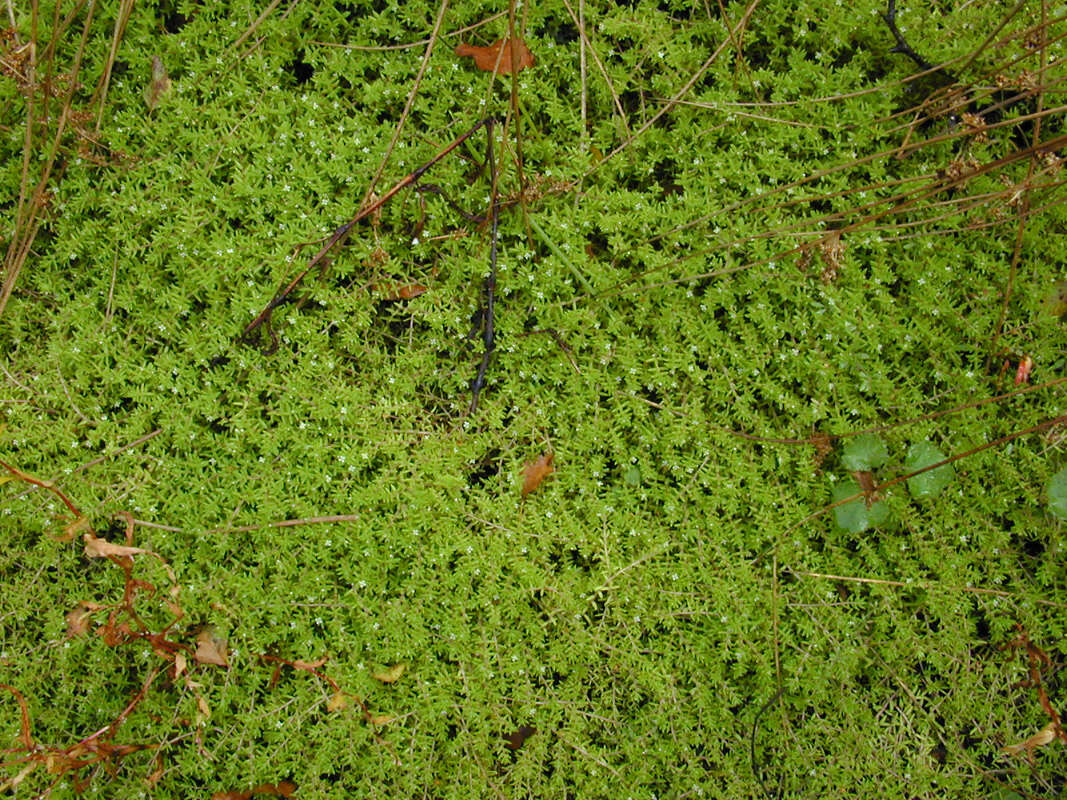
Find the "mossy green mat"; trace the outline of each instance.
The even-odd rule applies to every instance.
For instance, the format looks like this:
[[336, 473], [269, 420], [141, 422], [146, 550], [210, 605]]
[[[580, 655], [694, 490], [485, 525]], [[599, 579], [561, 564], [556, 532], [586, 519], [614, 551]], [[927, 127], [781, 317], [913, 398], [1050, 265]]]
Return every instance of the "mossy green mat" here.
[[[938, 74], [917, 79], [873, 2], [651, 3], [549, 2], [516, 9], [515, 24], [537, 59], [535, 67], [495, 79], [452, 52], [460, 40], [486, 46], [509, 32], [506, 4], [462, 3], [449, 8], [376, 190], [379, 195], [485, 116], [497, 116], [500, 219], [495, 351], [478, 411], [466, 414], [482, 341], [469, 338], [489, 266], [490, 232], [452, 207], [484, 215], [489, 184], [473, 176], [487, 144], [480, 134], [422, 178], [445, 193], [402, 191], [273, 312], [276, 352], [236, 342], [242, 330], [360, 205], [396, 134], [441, 7], [416, 0], [402, 3], [137, 3], [120, 39], [105, 98], [98, 92], [121, 3], [92, 5], [82, 66], [37, 234], [0, 321], [2, 461], [59, 487], [101, 538], [119, 545], [132, 518], [134, 555], [132, 577], [153, 584], [132, 601], [145, 626], [188, 651], [140, 638], [108, 645], [108, 608], [123, 600], [123, 569], [57, 537], [71, 516], [56, 494], [16, 479], [0, 487], [0, 680], [24, 698], [35, 750], [28, 753], [16, 693], [0, 696], [5, 772], [17, 796], [70, 796], [81, 777], [91, 798], [191, 798], [295, 785], [294, 798], [1054, 797], [1064, 789], [1063, 743], [1001, 753], [1048, 725], [1026, 652], [1060, 711], [1064, 621], [1063, 524], [1047, 510], [1046, 484], [1065, 462], [1062, 424], [1011, 437], [1061, 415], [1065, 340], [1056, 297], [1065, 262], [1062, 154], [1063, 9], [1001, 3], [905, 4], [897, 20], [912, 47], [933, 63], [951, 62], [966, 104], [946, 113]], [[19, 34], [3, 44], [11, 67], [0, 81], [0, 245], [22, 236], [19, 191], [39, 179], [68, 85], [58, 78], [44, 117], [43, 74], [73, 69], [88, 6], [61, 3], [73, 16], [51, 59], [52, 3], [40, 4], [32, 157], [23, 165], [29, 86], [17, 44], [33, 37], [29, 3], [12, 3]], [[557, 470], [523, 499], [522, 464], [550, 452]], [[147, 748], [101, 754], [98, 768], [60, 769], [101, 742]], [[974, 449], [928, 482], [875, 486]], [[197, 636], [225, 644], [227, 667], [196, 660]], [[1026, 95], [987, 117], [965, 117], [999, 101], [997, 91]], [[1034, 365], [1019, 393], [1003, 400], [1024, 357]], [[520, 110], [525, 195], [521, 194], [514, 110]], [[87, 632], [68, 635], [68, 613], [82, 608]], [[867, 498], [827, 511], [867, 483]]]

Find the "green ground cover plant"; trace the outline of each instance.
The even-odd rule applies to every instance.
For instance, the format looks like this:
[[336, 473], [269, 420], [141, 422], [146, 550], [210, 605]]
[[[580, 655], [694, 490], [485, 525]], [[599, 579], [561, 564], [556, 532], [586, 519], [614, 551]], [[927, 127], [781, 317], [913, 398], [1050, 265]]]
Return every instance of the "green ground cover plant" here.
[[[1054, 3], [708, 2], [388, 3], [382, 2], [7, 2], [0, 46], [1, 400], [0, 785], [13, 796], [395, 798], [1060, 797], [1067, 783], [1063, 742], [1065, 426], [1065, 15]], [[312, 257], [341, 226], [484, 119], [493, 118], [494, 181], [482, 129], [363, 220], [317, 264]], [[453, 50], [511, 38], [529, 46], [534, 65], [497, 75]], [[313, 266], [253, 339], [241, 334], [308, 265]], [[486, 350], [492, 350], [476, 409], [470, 391]], [[486, 279], [496, 273], [490, 344]]]

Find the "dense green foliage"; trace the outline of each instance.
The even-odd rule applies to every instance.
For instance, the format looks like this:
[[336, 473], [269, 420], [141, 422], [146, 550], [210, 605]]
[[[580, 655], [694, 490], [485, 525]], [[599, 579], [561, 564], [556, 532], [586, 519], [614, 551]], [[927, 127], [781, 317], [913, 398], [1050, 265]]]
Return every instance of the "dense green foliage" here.
[[[529, 226], [520, 207], [514, 124], [502, 129], [498, 343], [479, 411], [465, 416], [481, 343], [467, 340], [489, 263], [489, 233], [430, 193], [403, 192], [363, 227], [273, 315], [280, 347], [270, 356], [234, 339], [317, 248], [316, 242], [352, 216], [387, 150], [421, 62], [427, 40], [439, 8], [425, 1], [281, 4], [238, 44], [267, 3], [138, 3], [122, 40], [99, 134], [67, 137], [47, 219], [0, 324], [1, 459], [62, 486], [104, 537], [121, 540], [120, 510], [138, 518], [135, 543], [161, 555], [181, 582], [179, 638], [208, 623], [230, 642], [231, 668], [194, 666], [197, 688], [161, 677], [122, 726], [116, 742], [160, 745], [165, 771], [149, 789], [153, 752], [139, 752], [93, 779], [89, 796], [186, 798], [291, 778], [301, 797], [742, 798], [784, 789], [787, 796], [988, 797], [1002, 788], [1052, 796], [1063, 789], [1064, 753], [1056, 742], [1027, 760], [998, 753], [1047, 724], [1019, 655], [999, 649], [1020, 624], [1057, 664], [1065, 658], [1062, 523], [1049, 509], [1049, 477], [1063, 466], [1062, 427], [1015, 439], [886, 489], [876, 507], [861, 500], [809, 519], [828, 504], [860, 492], [850, 472], [872, 470], [880, 483], [1057, 416], [1061, 389], [1050, 388], [932, 418], [918, 417], [1008, 392], [1017, 361], [1032, 356], [1034, 384], [1063, 374], [1063, 327], [1041, 304], [1064, 275], [1062, 174], [1023, 158], [910, 204], [894, 200], [969, 158], [986, 165], [1022, 148], [1011, 125], [965, 142], [944, 118], [909, 126], [930, 85], [913, 80], [874, 3], [763, 1], [741, 37], [701, 70], [745, 11], [741, 3], [586, 3], [583, 14], [591, 47], [582, 80], [579, 31], [564, 2], [535, 3], [517, 13], [537, 65], [517, 76]], [[38, 742], [66, 747], [115, 720], [160, 657], [147, 646], [109, 648], [98, 636], [66, 638], [64, 616], [81, 601], [114, 602], [122, 595], [122, 571], [54, 538], [64, 507], [54, 496], [14, 481], [0, 487], [0, 679], [25, 695]], [[460, 39], [486, 45], [507, 33], [506, 16], [456, 36], [505, 7], [475, 1], [451, 7], [378, 194], [487, 115], [510, 115], [511, 77], [491, 78], [451, 52]], [[902, 8], [900, 22], [915, 48], [937, 63], [973, 54], [1015, 4], [988, 2]], [[12, 238], [27, 101], [8, 77], [0, 79], [0, 238]], [[286, 671], [275, 686], [262, 654], [309, 661], [330, 655], [322, 671], [392, 720], [375, 734], [356, 710], [326, 711], [330, 688], [310, 674]], [[483, 136], [426, 175], [463, 209], [484, 212], [487, 182], [468, 182]], [[956, 67], [972, 82], [1041, 66], [1022, 36]], [[108, 57], [116, 4], [103, 4], [89, 30], [78, 102], [85, 107]], [[1003, 335], [996, 335], [1019, 226], [1009, 190], [1029, 178], [1033, 193]], [[518, 487], [522, 463], [551, 450], [558, 471], [523, 502]], [[145, 107], [153, 56], [160, 56], [174, 85], [152, 112]], [[805, 438], [895, 425], [875, 435], [844, 439], [821, 461]], [[18, 748], [19, 708], [0, 697], [4, 747]], [[1002, 37], [1041, 21], [1036, 3], [1008, 21]], [[138, 557], [136, 575], [165, 587], [164, 566]], [[1044, 82], [1062, 81], [1063, 41], [1054, 42]], [[352, 514], [352, 521], [268, 528], [270, 522]], [[393, 302], [384, 285], [424, 284], [421, 296]], [[406, 663], [396, 684], [374, 681], [373, 669]], [[538, 731], [515, 751], [502, 738], [522, 725]], [[159, 598], [143, 600], [147, 619], [169, 620]], [[56, 58], [73, 59], [82, 15]], [[22, 787], [42, 792], [51, 778], [39, 768]], [[696, 75], [683, 101], [642, 129]], [[1044, 109], [1065, 103], [1059, 85], [1043, 96]], [[1047, 117], [1042, 137], [1063, 133], [1059, 117]], [[25, 38], [29, 11], [14, 3]], [[42, 3], [42, 40], [53, 17]], [[1048, 40], [1066, 27], [1050, 17]]]

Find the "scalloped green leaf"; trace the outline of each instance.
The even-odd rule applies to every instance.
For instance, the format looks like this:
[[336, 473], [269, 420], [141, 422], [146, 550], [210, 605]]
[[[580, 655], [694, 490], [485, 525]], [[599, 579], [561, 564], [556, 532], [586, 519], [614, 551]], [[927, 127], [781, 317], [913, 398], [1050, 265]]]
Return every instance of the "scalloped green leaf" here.
[[1048, 503], [1048, 507], [1050, 512], [1061, 519], [1067, 520], [1067, 467], [1064, 467], [1051, 478], [1047, 487]]
[[[907, 480], [908, 489], [914, 498], [937, 497], [951, 482], [955, 476], [955, 469], [950, 463], [934, 469], [914, 476]], [[904, 466], [905, 472], [909, 473], [923, 469], [944, 460], [947, 456], [929, 441], [920, 441], [912, 445], [908, 452]]]
[[844, 448], [842, 456], [842, 464], [848, 471], [865, 471], [874, 469], [884, 464], [888, 458], [888, 450], [886, 444], [877, 434], [865, 433], [848, 440]]
[[[884, 502], [879, 501], [868, 507], [864, 499], [860, 498], [852, 502], [834, 508], [835, 523], [840, 527], [851, 533], [859, 533], [869, 528], [882, 524], [889, 517], [889, 510]], [[832, 492], [832, 502], [837, 502], [862, 491], [859, 485], [854, 481], [850, 480], [842, 483], [835, 487]]]

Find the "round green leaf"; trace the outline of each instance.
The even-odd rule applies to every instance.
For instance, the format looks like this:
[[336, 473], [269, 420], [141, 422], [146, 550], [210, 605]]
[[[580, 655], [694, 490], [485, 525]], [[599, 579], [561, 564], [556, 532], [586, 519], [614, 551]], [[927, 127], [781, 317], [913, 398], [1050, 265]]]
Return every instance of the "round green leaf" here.
[[[952, 464], [947, 464], [940, 467], [909, 478], [907, 484], [912, 496], [917, 498], [938, 496], [956, 476]], [[908, 452], [904, 466], [907, 473], [923, 469], [944, 460], [947, 456], [929, 441], [920, 441], [912, 445]]]
[[1050, 512], [1061, 519], [1067, 520], [1067, 467], [1064, 467], [1052, 477], [1049, 482], [1047, 491], [1048, 497], [1048, 507]]
[[843, 466], [850, 471], [864, 471], [871, 470], [884, 464], [888, 457], [888, 451], [885, 443], [878, 435], [871, 433], [865, 433], [848, 440], [844, 448], [842, 459]]
[[[868, 528], [882, 523], [889, 517], [889, 510], [884, 502], [879, 501], [868, 507], [863, 497], [854, 501], [835, 508], [834, 512], [836, 524], [851, 533], [860, 533]], [[855, 481], [847, 481], [833, 488], [832, 495], [833, 502], [837, 502], [862, 491]]]

